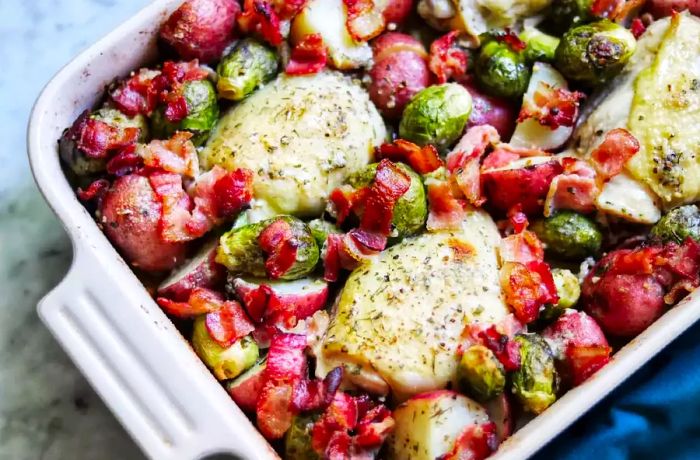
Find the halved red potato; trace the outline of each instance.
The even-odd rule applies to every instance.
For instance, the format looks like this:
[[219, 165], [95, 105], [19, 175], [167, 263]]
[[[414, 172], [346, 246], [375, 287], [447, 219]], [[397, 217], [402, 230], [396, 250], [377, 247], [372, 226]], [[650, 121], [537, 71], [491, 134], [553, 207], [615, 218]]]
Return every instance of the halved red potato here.
[[208, 63], [218, 60], [226, 47], [233, 39], [233, 33], [236, 20], [240, 12], [240, 4], [235, 0], [187, 0], [173, 13], [161, 27], [160, 34], [161, 39], [174, 48], [181, 57], [186, 60], [197, 59], [204, 63]]
[[409, 16], [413, 9], [414, 4], [414, 0], [375, 0], [375, 6], [380, 9], [388, 26], [392, 28], [392, 24], [399, 25]]
[[308, 278], [292, 281], [270, 281], [265, 279], [245, 278], [235, 278], [232, 284], [237, 295], [254, 321], [263, 321], [268, 324], [288, 328], [294, 327], [299, 321], [309, 317], [319, 310], [325, 307], [328, 296], [328, 283], [319, 278]]
[[544, 201], [553, 178], [563, 172], [561, 164], [553, 157], [540, 157], [521, 158], [503, 167], [481, 171], [481, 177], [483, 189], [491, 206], [503, 212], [507, 212], [518, 204], [522, 205], [522, 211], [530, 215], [540, 213], [543, 208]]
[[175, 269], [168, 278], [163, 281], [158, 288], [158, 294], [171, 300], [183, 302], [187, 300], [191, 292], [195, 288], [203, 288], [214, 289], [221, 285], [225, 279], [226, 271], [223, 266], [215, 262], [216, 252], [218, 245], [218, 238], [213, 238], [202, 246], [194, 257], [189, 260], [182, 266]]
[[463, 83], [472, 97], [472, 111], [467, 126], [468, 127], [483, 125], [492, 125], [497, 131], [502, 139], [508, 139], [512, 134], [515, 127], [515, 121], [517, 114], [517, 110], [510, 101], [495, 97], [489, 96], [481, 92], [472, 83]]
[[186, 244], [165, 242], [162, 238], [159, 226], [162, 212], [162, 206], [147, 177], [133, 174], [118, 178], [105, 194], [98, 210], [99, 222], [108, 238], [134, 267], [147, 271], [167, 271], [177, 265], [185, 256]]
[[650, 0], [647, 4], [647, 9], [655, 18], [659, 18], [669, 16], [675, 11], [680, 12], [688, 9], [693, 15], [700, 15], [700, 0]]
[[239, 407], [243, 410], [250, 413], [255, 412], [258, 397], [262, 390], [264, 381], [263, 376], [267, 361], [264, 357], [252, 367], [231, 381], [227, 382], [226, 387], [229, 394]]

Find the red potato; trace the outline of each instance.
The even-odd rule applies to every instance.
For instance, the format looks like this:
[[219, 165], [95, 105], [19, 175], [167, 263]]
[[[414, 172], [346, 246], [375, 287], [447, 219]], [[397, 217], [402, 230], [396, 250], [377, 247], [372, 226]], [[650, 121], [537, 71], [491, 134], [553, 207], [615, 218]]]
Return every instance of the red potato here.
[[309, 317], [325, 306], [328, 296], [328, 285], [324, 280], [310, 278], [293, 281], [275, 281], [235, 278], [232, 283], [237, 296], [245, 306], [248, 313], [254, 321], [262, 321], [269, 325], [290, 328], [296, 326], [297, 322]]
[[512, 434], [513, 430], [513, 418], [512, 409], [509, 397], [506, 393], [503, 393], [484, 404], [490, 420], [496, 425], [496, 433], [500, 444]]
[[468, 84], [463, 84], [471, 94], [472, 98], [472, 111], [467, 126], [468, 127], [483, 125], [492, 125], [497, 131], [502, 139], [509, 139], [515, 128], [517, 113], [516, 107], [509, 101], [500, 98], [489, 96], [481, 92], [472, 85]]
[[378, 0], [377, 4], [382, 9], [382, 13], [387, 24], [394, 24], [399, 25], [409, 16], [413, 9], [413, 0]]
[[522, 205], [522, 212], [531, 215], [542, 213], [544, 201], [553, 178], [563, 172], [562, 166], [556, 159], [549, 157], [530, 157], [517, 160], [504, 167], [486, 170], [481, 172], [482, 186], [489, 204], [500, 211], [507, 212], [518, 204]]
[[250, 413], [254, 413], [255, 411], [258, 397], [262, 390], [264, 383], [263, 375], [266, 365], [266, 361], [260, 361], [251, 368], [233, 380], [227, 383], [226, 388], [229, 394], [237, 405], [243, 410]]
[[234, 27], [240, 11], [240, 4], [235, 0], [187, 0], [175, 11], [161, 27], [160, 34], [161, 39], [174, 48], [182, 58], [188, 60], [197, 59], [204, 63], [210, 63], [219, 59], [227, 45], [233, 40]]
[[164, 271], [172, 269], [185, 257], [186, 243], [172, 243], [164, 242], [159, 229], [162, 207], [147, 178], [139, 175], [129, 175], [118, 178], [106, 193], [100, 205], [99, 214], [103, 230], [109, 239], [133, 266], [146, 271]]
[[416, 93], [428, 86], [430, 82], [430, 75], [426, 59], [427, 53], [421, 44], [412, 37], [405, 34], [395, 33], [388, 33], [376, 40], [373, 45], [373, 51], [375, 63], [369, 73], [371, 80], [369, 91], [372, 100], [385, 117], [392, 118], [397, 118], [401, 116], [404, 108]]
[[700, 0], [650, 0], [647, 4], [647, 9], [655, 18], [659, 18], [669, 16], [675, 11], [680, 12], [688, 9], [693, 15], [700, 15]]
[[200, 288], [215, 289], [223, 284], [226, 273], [225, 267], [215, 262], [216, 255], [218, 244], [218, 238], [214, 238], [203, 246], [194, 257], [181, 267], [178, 267], [167, 279], [162, 282], [158, 288], [158, 295], [180, 302], [186, 302], [193, 288]]

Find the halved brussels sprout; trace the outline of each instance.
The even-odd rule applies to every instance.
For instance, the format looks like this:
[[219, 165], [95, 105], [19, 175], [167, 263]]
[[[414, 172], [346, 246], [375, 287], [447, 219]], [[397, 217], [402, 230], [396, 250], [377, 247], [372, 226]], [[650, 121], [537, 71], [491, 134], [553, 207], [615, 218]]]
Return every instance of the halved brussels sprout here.
[[[77, 146], [78, 139], [74, 138], [71, 128], [64, 131], [59, 142], [59, 154], [64, 163], [78, 176], [86, 176], [103, 172], [106, 166], [107, 160], [91, 158], [87, 157]], [[91, 113], [89, 118], [107, 123], [108, 125], [119, 128], [140, 128], [138, 142], [144, 143], [149, 141], [149, 129], [147, 119], [142, 115], [138, 114], [133, 117], [128, 117], [120, 111], [114, 108], [104, 107]]]
[[482, 402], [489, 400], [500, 394], [504, 391], [506, 380], [505, 369], [491, 350], [482, 345], [473, 345], [464, 351], [459, 363], [457, 371], [458, 381], [461, 390], [467, 394]]
[[[409, 188], [397, 201], [394, 207], [393, 212], [392, 225], [397, 233], [396, 238], [401, 238], [418, 233], [423, 227], [427, 218], [427, 200], [424, 186], [421, 177], [408, 166], [402, 163], [396, 163], [397, 167], [409, 176], [411, 181]], [[374, 180], [378, 163], [374, 163], [369, 165], [363, 170], [349, 177], [348, 184], [356, 188], [367, 186]]]
[[557, 0], [552, 2], [546, 13], [547, 18], [546, 23], [549, 29], [558, 34], [562, 34], [572, 27], [592, 21], [595, 17], [592, 12], [592, 7], [595, 0]]
[[523, 95], [527, 89], [531, 71], [527, 63], [525, 53], [512, 49], [510, 45], [504, 41], [487, 38], [480, 51], [475, 64], [475, 75], [477, 83], [484, 91], [493, 96], [509, 98], [517, 98]]
[[472, 110], [472, 102], [470, 93], [461, 85], [454, 83], [448, 83], [440, 85], [434, 85], [424, 89], [415, 95], [404, 110], [399, 127], [399, 137], [411, 141], [421, 146], [432, 144], [443, 151], [453, 144], [463, 132]]
[[244, 98], [262, 84], [269, 82], [277, 73], [278, 67], [277, 56], [273, 50], [254, 39], [247, 38], [238, 42], [232, 51], [222, 59], [217, 68], [218, 79], [217, 86], [218, 93], [221, 98], [238, 101]]
[[669, 241], [673, 241], [680, 244], [688, 237], [690, 237], [697, 241], [700, 241], [700, 211], [696, 205], [684, 205], [670, 211], [659, 220], [651, 229], [650, 235], [665, 242]]
[[593, 23], [575, 27], [567, 31], [563, 36], [556, 50], [555, 57], [555, 65], [564, 75], [567, 79], [591, 86], [597, 86], [609, 80], [621, 71], [636, 49], [636, 40], [629, 30], [606, 19]]
[[288, 460], [320, 460], [320, 457], [312, 447], [311, 442], [311, 430], [318, 416], [314, 415], [296, 415], [292, 421], [292, 425], [285, 435], [284, 446], [284, 458]]
[[224, 380], [235, 378], [247, 369], [254, 365], [259, 356], [259, 350], [255, 341], [249, 336], [241, 338], [227, 348], [221, 346], [211, 338], [205, 324], [205, 315], [201, 315], [194, 320], [193, 328], [192, 343], [193, 348], [197, 354], [210, 369], [217, 379]]
[[530, 228], [540, 239], [545, 245], [547, 253], [560, 258], [578, 260], [590, 256], [596, 255], [600, 250], [602, 242], [602, 234], [597, 224], [590, 218], [578, 213], [570, 211], [561, 211], [556, 214], [545, 219], [534, 222]]
[[551, 270], [559, 299], [558, 304], [547, 304], [539, 317], [547, 321], [553, 320], [560, 316], [566, 309], [574, 307], [578, 301], [581, 293], [580, 284], [576, 275], [569, 270], [565, 269], [556, 268]]
[[193, 133], [192, 142], [197, 146], [204, 143], [219, 117], [219, 109], [216, 92], [212, 83], [207, 79], [184, 82], [182, 91], [186, 102], [188, 113], [186, 117], [175, 123], [171, 122], [166, 118], [164, 105], [159, 107], [151, 115], [151, 120], [154, 137], [161, 139], [168, 139], [177, 131], [188, 131]]
[[310, 229], [303, 221], [291, 216], [278, 216], [263, 221], [234, 228], [222, 235], [216, 257], [216, 261], [225, 266], [231, 273], [264, 277], [269, 276], [265, 263], [265, 255], [258, 241], [263, 231], [280, 220], [288, 225], [296, 245], [296, 257], [294, 263], [278, 278], [286, 280], [293, 280], [301, 278], [314, 270], [319, 258], [319, 249]]
[[555, 401], [558, 384], [558, 375], [556, 371], [553, 355], [551, 350], [543, 338], [536, 334], [518, 334], [514, 340], [518, 342], [520, 346], [521, 367], [512, 374], [513, 392], [526, 410], [536, 414], [541, 413]]
[[523, 31], [520, 35], [520, 39], [526, 43], [525, 56], [527, 61], [531, 63], [540, 62], [553, 62], [555, 53], [560, 41], [559, 38], [547, 34], [534, 27], [525, 27]]

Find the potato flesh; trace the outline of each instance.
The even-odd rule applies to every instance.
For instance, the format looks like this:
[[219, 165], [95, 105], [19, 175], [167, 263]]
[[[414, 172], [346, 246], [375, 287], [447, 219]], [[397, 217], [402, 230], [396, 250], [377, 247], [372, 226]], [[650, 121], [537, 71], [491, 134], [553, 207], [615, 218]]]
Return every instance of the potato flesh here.
[[312, 76], [296, 77], [281, 76], [228, 111], [221, 119], [199, 159], [206, 169], [218, 164], [228, 169], [247, 168], [254, 172], [254, 208], [264, 209], [266, 214], [289, 214], [299, 216], [319, 215], [323, 211], [329, 193], [350, 175], [358, 171], [371, 162], [374, 147], [382, 143], [386, 136], [386, 129], [380, 116], [365, 91], [349, 79], [336, 72], [324, 72]]
[[433, 460], [449, 452], [452, 448], [456, 439], [469, 425], [487, 423], [488, 419], [486, 412], [479, 404], [466, 397], [450, 391], [442, 391], [427, 395], [420, 395], [399, 406], [394, 412], [395, 426], [394, 432], [388, 444], [389, 458], [397, 460]]
[[503, 319], [509, 312], [502, 298], [499, 282], [496, 248], [501, 238], [490, 216], [481, 211], [472, 211], [460, 231], [425, 234], [407, 239], [383, 252], [370, 262], [353, 271], [339, 297], [329, 330], [324, 340], [320, 369], [328, 370], [338, 365], [346, 365], [348, 379], [370, 391], [377, 391], [385, 381], [392, 390], [399, 401], [420, 392], [443, 388], [455, 378], [457, 366], [456, 348], [465, 325], [473, 321], [494, 322]]

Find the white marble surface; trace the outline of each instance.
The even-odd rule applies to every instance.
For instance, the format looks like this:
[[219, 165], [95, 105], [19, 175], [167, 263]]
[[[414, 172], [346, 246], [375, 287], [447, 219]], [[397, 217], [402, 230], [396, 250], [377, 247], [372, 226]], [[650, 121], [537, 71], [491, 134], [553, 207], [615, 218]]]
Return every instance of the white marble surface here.
[[141, 453], [40, 322], [36, 314], [36, 303], [66, 272], [71, 260], [70, 243], [59, 223], [44, 203], [33, 183], [26, 158], [25, 129], [32, 104], [41, 89], [54, 73], [74, 55], [145, 5], [148, 0], [0, 0], [0, 125], [3, 129], [0, 145], [0, 460], [115, 459], [141, 459]]

